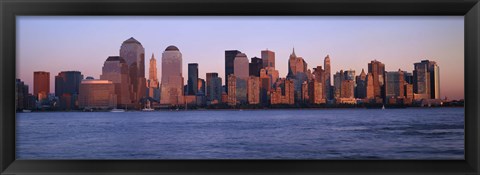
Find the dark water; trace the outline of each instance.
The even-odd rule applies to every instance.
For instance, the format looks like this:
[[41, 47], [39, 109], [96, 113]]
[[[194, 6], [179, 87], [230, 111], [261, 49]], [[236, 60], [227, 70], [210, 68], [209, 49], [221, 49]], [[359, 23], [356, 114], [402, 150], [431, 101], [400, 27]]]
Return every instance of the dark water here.
[[447, 108], [411, 109], [347, 109], [301, 110], [209, 111], [137, 112], [114, 113], [106, 112], [87, 113], [83, 112], [26, 113], [17, 113], [17, 158], [22, 159], [464, 159], [464, 108]]

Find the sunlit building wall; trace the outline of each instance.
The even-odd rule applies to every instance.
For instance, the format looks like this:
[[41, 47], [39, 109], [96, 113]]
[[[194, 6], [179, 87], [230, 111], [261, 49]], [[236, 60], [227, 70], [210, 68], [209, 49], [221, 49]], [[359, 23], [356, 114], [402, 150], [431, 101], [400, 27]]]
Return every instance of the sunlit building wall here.
[[238, 102], [242, 104], [244, 104], [248, 102], [247, 95], [247, 83], [249, 75], [249, 65], [247, 56], [243, 53], [239, 53], [235, 58], [234, 63], [234, 74], [236, 78], [236, 97]]
[[[145, 76], [145, 50], [140, 42], [135, 39], [136, 38], [131, 37], [122, 43], [120, 50], [120, 56], [124, 59], [128, 66], [129, 74], [129, 78], [132, 89], [131, 99], [134, 104], [139, 104], [140, 100], [146, 96], [146, 88], [147, 82]], [[141, 106], [137, 106], [138, 109]]]
[[308, 85], [309, 93], [308, 98], [309, 96], [309, 102], [312, 104], [319, 104], [327, 102], [325, 101], [323, 89], [324, 87], [322, 83], [321, 82], [323, 81], [319, 81], [315, 79], [315, 80], [309, 82]]
[[182, 54], [176, 46], [168, 46], [165, 50], [162, 55], [162, 66], [161, 91], [161, 95], [160, 104], [165, 105], [178, 105], [183, 104], [184, 89], [182, 71]]
[[50, 74], [49, 72], [41, 71], [37, 71], [35, 72], [34, 73], [34, 97], [35, 95], [38, 100], [38, 101], [42, 101], [46, 99], [47, 99], [48, 93], [50, 93]]
[[237, 81], [237, 79], [235, 75], [234, 74], [230, 74], [227, 79], [228, 79], [228, 88], [227, 86], [228, 92], [228, 97], [227, 101], [228, 105], [229, 105], [233, 106], [237, 104], [237, 94], [236, 96], [237, 89], [236, 85]]
[[226, 89], [225, 90], [227, 93], [228, 95], [228, 77], [230, 74], [234, 74], [234, 61], [237, 54], [241, 53], [240, 51], [236, 50], [226, 50], [225, 53], [225, 85]]
[[261, 68], [272, 67], [274, 70], [275, 68], [275, 52], [271, 51], [267, 49], [268, 50], [262, 50], [261, 53], [261, 59], [263, 62], [262, 66], [264, 66]]
[[106, 59], [102, 68], [102, 73], [99, 78], [102, 80], [109, 80], [114, 84], [115, 88], [115, 93], [117, 96], [117, 103], [118, 107], [123, 108], [133, 105], [132, 104], [131, 94], [133, 94], [133, 87], [130, 81], [128, 66], [125, 60], [118, 56], [111, 56]]
[[82, 109], [111, 109], [116, 108], [117, 104], [117, 99], [115, 92], [115, 86], [113, 82], [106, 80], [82, 80], [80, 85], [79, 100], [79, 107]]
[[247, 83], [248, 89], [247, 87], [248, 91], [247, 93], [248, 99], [248, 103], [251, 104], [259, 104], [260, 102], [260, 78], [255, 76], [250, 76], [248, 79], [248, 85]]
[[152, 56], [150, 60], [149, 73], [149, 77], [147, 83], [147, 89], [148, 93], [147, 93], [149, 98], [151, 98], [156, 101], [159, 102], [160, 98], [160, 87], [158, 78], [157, 67], [157, 62], [154, 56], [154, 54], [152, 54]]
[[367, 82], [366, 89], [366, 99], [373, 99], [375, 98], [374, 89], [375, 89], [374, 85], [374, 81], [372, 73], [368, 73], [367, 75], [366, 82]]
[[375, 60], [374, 60], [369, 63], [368, 64], [368, 73], [371, 73], [373, 78], [374, 94], [375, 98], [384, 98], [383, 95], [384, 82], [385, 70], [385, 65], [379, 61]]

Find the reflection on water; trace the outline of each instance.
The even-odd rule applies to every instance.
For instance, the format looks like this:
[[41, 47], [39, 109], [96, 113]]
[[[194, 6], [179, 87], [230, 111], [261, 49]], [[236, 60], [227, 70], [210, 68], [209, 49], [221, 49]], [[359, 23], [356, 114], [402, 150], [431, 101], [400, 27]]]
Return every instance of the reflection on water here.
[[89, 113], [81, 112], [23, 113], [17, 114], [17, 158], [22, 159], [464, 159], [464, 108], [413, 108], [411, 109], [334, 109], [312, 110], [291, 110], [195, 111], [133, 112], [116, 113], [104, 112]]

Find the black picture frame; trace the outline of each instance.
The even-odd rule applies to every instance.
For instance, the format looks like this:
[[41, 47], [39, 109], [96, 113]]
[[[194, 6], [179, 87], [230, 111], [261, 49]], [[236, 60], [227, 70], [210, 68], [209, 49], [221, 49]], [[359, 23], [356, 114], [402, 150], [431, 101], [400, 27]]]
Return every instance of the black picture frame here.
[[[265, 174], [370, 174], [374, 173], [381, 174], [476, 174], [480, 173], [479, 115], [479, 89], [478, 85], [480, 78], [479, 68], [480, 48], [480, 4], [478, 0], [297, 0], [207, 0], [201, 1], [187, 0], [47, 0], [0, 0], [0, 36], [1, 40], [0, 51], [0, 155], [0, 174], [252, 174], [256, 173]], [[246, 160], [60, 160], [15, 160], [15, 106], [14, 102], [16, 39], [16, 19], [17, 15], [111, 15], [115, 16], [138, 15], [206, 15], [260, 16], [265, 15], [421, 15], [457, 15], [465, 17], [465, 149], [465, 160], [414, 160], [410, 161], [400, 160]]]

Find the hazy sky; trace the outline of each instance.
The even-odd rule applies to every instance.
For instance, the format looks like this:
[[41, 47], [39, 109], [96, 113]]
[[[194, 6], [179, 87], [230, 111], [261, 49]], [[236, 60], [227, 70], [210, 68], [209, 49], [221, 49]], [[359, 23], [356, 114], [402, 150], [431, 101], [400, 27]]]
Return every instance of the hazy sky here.
[[147, 79], [150, 58], [153, 52], [157, 60], [158, 77], [161, 78], [161, 54], [169, 44], [177, 46], [183, 55], [183, 76], [187, 81], [187, 64], [194, 62], [199, 64], [199, 76], [204, 79], [207, 72], [218, 72], [224, 83], [224, 51], [234, 49], [244, 52], [248, 58], [260, 57], [261, 50], [268, 49], [276, 52], [276, 68], [282, 77], [286, 76], [289, 56], [294, 46], [297, 56], [303, 57], [308, 64], [309, 69], [323, 64], [324, 56], [330, 54], [332, 74], [343, 69], [354, 69], [358, 76], [363, 68], [367, 72], [367, 64], [375, 59], [384, 63], [387, 71], [395, 71], [401, 69], [412, 73], [414, 63], [426, 59], [437, 62], [440, 68], [440, 86], [442, 99], [445, 95], [451, 99], [464, 99], [464, 16], [430, 16], [426, 17], [410, 16], [388, 16], [382, 17], [372, 16], [352, 17], [342, 16], [248, 17], [177, 17], [171, 16], [143, 17], [94, 17], [18, 16], [17, 21], [17, 77], [21, 79], [33, 89], [33, 71], [50, 71], [51, 91], [54, 92], [54, 76], [61, 71], [76, 70], [81, 71], [84, 76], [92, 76], [97, 79], [101, 73], [103, 64], [108, 56], [118, 56], [120, 47], [124, 40], [133, 37], [140, 41], [145, 49], [146, 60], [145, 67]]

